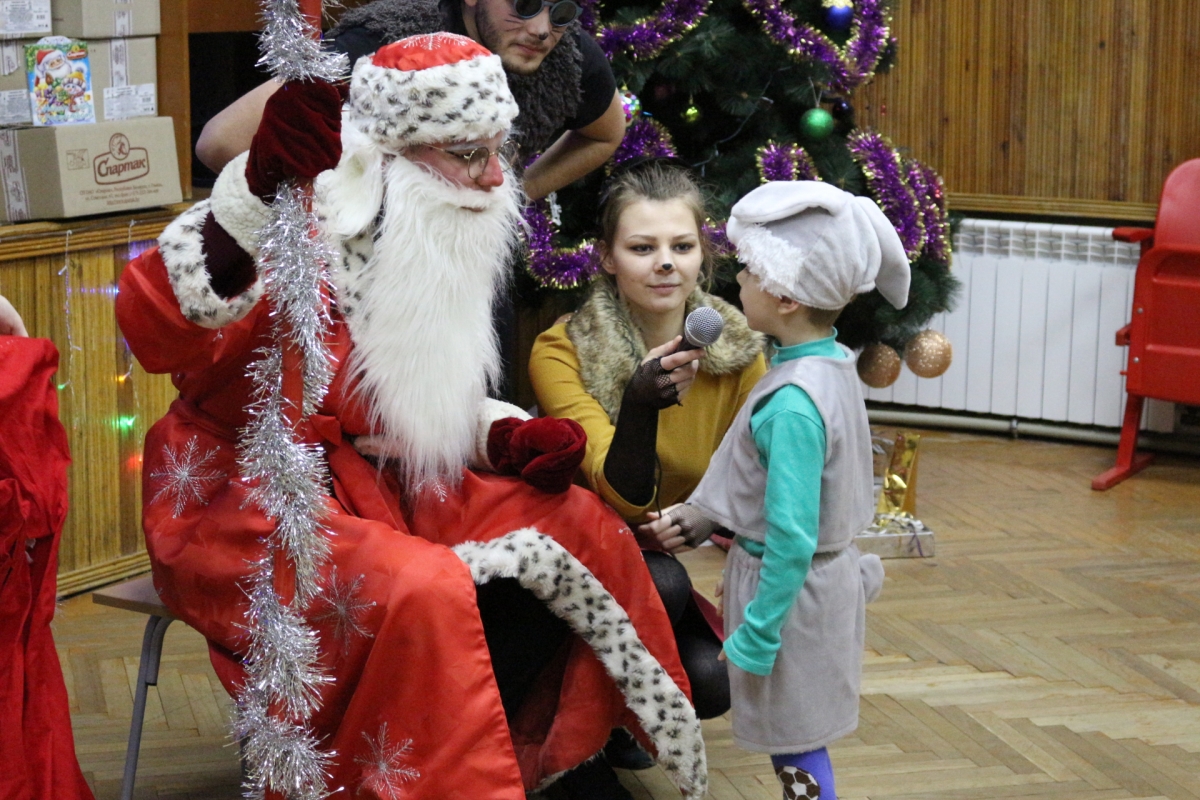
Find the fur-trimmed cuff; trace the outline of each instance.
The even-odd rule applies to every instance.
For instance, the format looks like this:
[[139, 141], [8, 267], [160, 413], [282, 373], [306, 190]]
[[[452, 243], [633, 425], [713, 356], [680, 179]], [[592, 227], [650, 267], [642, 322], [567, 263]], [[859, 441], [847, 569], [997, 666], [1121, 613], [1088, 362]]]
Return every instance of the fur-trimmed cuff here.
[[494, 472], [495, 470], [487, 455], [487, 448], [490, 430], [493, 423], [502, 419], [513, 417], [523, 420], [532, 419], [528, 413], [516, 406], [505, 402], [485, 397], [479, 408], [474, 452], [469, 461], [469, 465], [473, 469]]
[[185, 318], [201, 327], [216, 329], [244, 318], [262, 297], [263, 284], [258, 279], [247, 291], [226, 300], [214, 291], [206, 264], [202, 231], [207, 217], [211, 212], [210, 201], [204, 200], [193, 206], [170, 223], [158, 239], [160, 252], [173, 290]]
[[699, 720], [686, 696], [641, 641], [627, 613], [586, 566], [554, 539], [528, 527], [485, 543], [466, 542], [453, 549], [469, 568], [477, 585], [498, 578], [516, 578], [521, 585], [543, 601], [554, 614], [568, 623], [592, 648], [652, 742], [658, 762], [685, 798], [698, 800], [707, 794], [706, 754]]
[[269, 223], [270, 207], [250, 191], [245, 175], [249, 151], [236, 157], [226, 165], [216, 180], [210, 199], [212, 212], [216, 220], [235, 240], [246, 251], [257, 259], [259, 245], [258, 233]]

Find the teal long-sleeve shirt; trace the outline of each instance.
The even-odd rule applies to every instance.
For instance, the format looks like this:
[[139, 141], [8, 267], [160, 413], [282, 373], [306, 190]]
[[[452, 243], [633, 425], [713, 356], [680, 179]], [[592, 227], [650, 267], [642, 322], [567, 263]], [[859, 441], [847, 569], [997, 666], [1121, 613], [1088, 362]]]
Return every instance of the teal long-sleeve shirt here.
[[[749, 420], [761, 462], [767, 472], [764, 511], [767, 528], [758, 588], [754, 597], [744, 610], [744, 622], [725, 640], [724, 649], [730, 661], [747, 672], [765, 676], [771, 673], [781, 642], [780, 631], [804, 583], [818, 543], [821, 478], [824, 466], [826, 443], [823, 419], [808, 394], [795, 384], [783, 387], [759, 401]], [[833, 337], [777, 349], [771, 365], [806, 356], [846, 357]]]

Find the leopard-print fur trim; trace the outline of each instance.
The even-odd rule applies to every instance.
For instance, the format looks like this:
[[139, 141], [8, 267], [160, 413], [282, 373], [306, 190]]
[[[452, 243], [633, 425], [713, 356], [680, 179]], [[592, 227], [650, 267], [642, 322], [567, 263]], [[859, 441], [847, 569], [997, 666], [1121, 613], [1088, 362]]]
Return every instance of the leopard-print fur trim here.
[[[633, 321], [627, 306], [619, 296], [613, 283], [607, 276], [600, 276], [593, 283], [586, 301], [566, 324], [566, 332], [575, 348], [585, 389], [597, 400], [612, 422], [616, 422], [625, 388], [637, 367], [646, 356], [648, 348]], [[763, 349], [765, 341], [763, 335], [750, 329], [743, 314], [729, 303], [697, 288], [687, 300], [685, 312], [689, 313], [699, 306], [711, 306], [721, 314], [725, 324], [721, 337], [709, 348], [700, 363], [700, 370], [717, 376], [739, 372], [752, 364]]]
[[655, 748], [656, 759], [685, 798], [700, 800], [707, 792], [706, 754], [699, 720], [685, 694], [643, 644], [626, 612], [590, 571], [557, 541], [528, 527], [485, 543], [467, 542], [453, 549], [468, 566], [477, 585], [496, 578], [514, 578], [543, 602], [589, 644], [622, 693]]
[[[577, 112], [582, 96], [581, 82], [583, 57], [578, 41], [581, 31], [578, 20], [570, 24], [557, 44], [545, 58], [536, 73], [528, 76], [507, 72], [507, 84], [521, 112], [513, 123], [513, 135], [525, 156], [539, 152], [551, 143], [553, 137]], [[445, 30], [450, 23], [435, 0], [377, 0], [345, 12], [327, 38], [332, 38], [349, 29], [361, 26], [369, 33], [389, 41], [397, 41], [405, 37]]]
[[170, 283], [185, 318], [201, 327], [216, 329], [243, 319], [259, 301], [263, 292], [262, 281], [258, 280], [246, 291], [232, 298], [224, 299], [213, 290], [204, 252], [202, 232], [206, 220], [211, 212], [210, 201], [205, 200], [193, 206], [170, 223], [158, 239], [160, 253], [167, 270]]
[[234, 158], [221, 172], [216, 181], [210, 199], [212, 212], [216, 220], [246, 252], [257, 259], [259, 248], [259, 234], [266, 226], [270, 218], [270, 207], [250, 191], [245, 175], [249, 151]]

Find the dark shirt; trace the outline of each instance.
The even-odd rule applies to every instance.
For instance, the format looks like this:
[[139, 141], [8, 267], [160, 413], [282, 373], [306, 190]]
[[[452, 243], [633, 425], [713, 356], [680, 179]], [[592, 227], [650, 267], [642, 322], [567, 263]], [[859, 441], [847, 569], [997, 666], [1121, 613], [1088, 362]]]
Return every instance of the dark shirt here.
[[[609, 61], [592, 36], [579, 29], [577, 39], [582, 56], [581, 73], [581, 96], [576, 115], [565, 122], [564, 127], [569, 130], [575, 130], [585, 127], [600, 118], [610, 106], [616, 87], [616, 82]], [[325, 40], [330, 49], [348, 54], [351, 66], [362, 56], [371, 54], [381, 46], [387, 43], [383, 37], [361, 26], [344, 29], [336, 37]], [[467, 32], [462, 16], [461, 2], [441, 2], [445, 31], [466, 36]]]

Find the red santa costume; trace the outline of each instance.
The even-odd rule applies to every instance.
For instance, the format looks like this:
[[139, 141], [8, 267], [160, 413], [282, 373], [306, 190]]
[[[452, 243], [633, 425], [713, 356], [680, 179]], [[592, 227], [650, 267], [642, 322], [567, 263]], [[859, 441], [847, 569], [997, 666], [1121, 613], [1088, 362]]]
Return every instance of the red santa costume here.
[[[336, 373], [320, 409], [297, 425], [297, 437], [323, 449], [331, 480], [326, 526], [331, 554], [323, 568], [325, 592], [302, 613], [320, 636], [320, 665], [329, 674], [310, 722], [330, 760], [327, 788], [353, 797], [515, 800], [601, 750], [614, 725], [639, 730], [685, 796], [701, 797], [706, 786], [703, 744], [666, 616], [628, 528], [596, 496], [577, 487], [553, 494], [518, 479], [464, 468], [490, 466], [487, 444], [493, 421], [524, 414], [484, 394], [499, 365], [489, 313], [514, 241], [518, 194], [512, 177], [492, 193], [452, 186], [398, 154], [415, 144], [473, 141], [505, 132], [517, 112], [497, 58], [466, 38], [435, 34], [391, 44], [356, 64], [343, 117], [341, 162], [316, 181], [321, 227], [340, 255], [331, 268], [329, 348]], [[259, 279], [230, 293], [214, 287], [237, 258], [215, 244], [222, 236], [254, 255], [268, 209], [246, 182], [254, 148], [224, 169], [211, 197], [186, 212], [122, 276], [116, 314], [130, 347], [147, 371], [171, 373], [181, 395], [145, 439], [144, 526], [157, 589], [169, 609], [208, 638], [218, 676], [232, 693], [240, 688], [249, 565], [260, 560], [275, 525], [252, 504], [237, 464], [239, 438], [255, 388], [247, 370], [271, 339], [271, 313]], [[570, 625], [574, 635], [511, 720], [501, 704], [476, 600], [476, 584], [513, 577]], [[285, 359], [284, 383], [297, 381], [297, 365]]]
[[66, 433], [58, 418], [58, 401], [54, 378], [58, 365], [58, 353], [50, 340], [0, 335], [0, 710], [0, 756], [5, 766], [0, 772], [0, 796], [6, 800], [92, 800], [92, 794], [76, 761], [66, 687], [50, 629], [55, 610], [59, 541], [67, 510], [67, 467], [70, 461]]

